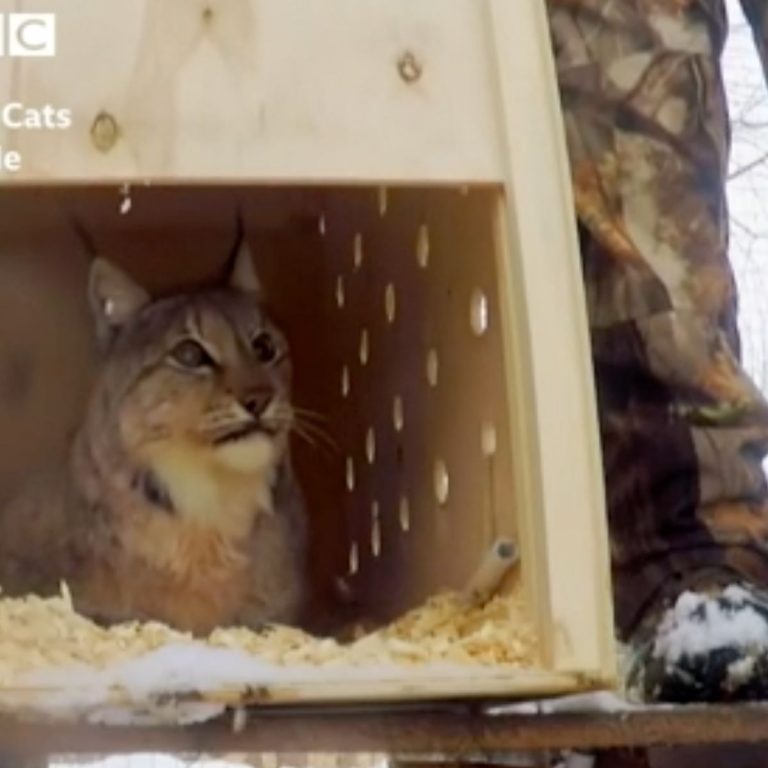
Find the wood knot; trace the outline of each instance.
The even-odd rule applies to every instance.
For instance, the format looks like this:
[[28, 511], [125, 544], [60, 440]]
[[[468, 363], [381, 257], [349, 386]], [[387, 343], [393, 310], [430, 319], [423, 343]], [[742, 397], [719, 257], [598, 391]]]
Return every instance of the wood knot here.
[[105, 153], [109, 152], [116, 144], [120, 136], [120, 130], [119, 125], [114, 117], [109, 112], [101, 111], [95, 117], [91, 127], [91, 136], [93, 144], [100, 152]]
[[415, 55], [409, 51], [405, 51], [399, 58], [397, 64], [398, 73], [403, 81], [410, 84], [416, 82], [421, 78], [423, 71], [423, 65]]

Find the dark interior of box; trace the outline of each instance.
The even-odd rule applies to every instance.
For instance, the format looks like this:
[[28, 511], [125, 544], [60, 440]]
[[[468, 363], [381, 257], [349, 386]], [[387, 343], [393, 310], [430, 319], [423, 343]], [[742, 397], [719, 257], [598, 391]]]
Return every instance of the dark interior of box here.
[[294, 360], [294, 402], [321, 415], [323, 435], [294, 442], [297, 470], [308, 501], [310, 520], [310, 560], [316, 612], [386, 618], [439, 589], [462, 586], [491, 540], [514, 532], [505, 384], [499, 367], [501, 336], [496, 314], [491, 193], [462, 194], [458, 190], [409, 191], [236, 188], [97, 187], [6, 188], [0, 191], [0, 469], [0, 493], [3, 499], [43, 464], [61, 456], [79, 419], [94, 367], [91, 321], [84, 296], [91, 250], [115, 262], [157, 296], [218, 282], [235, 238], [237, 211], [241, 211], [272, 315], [288, 337]]

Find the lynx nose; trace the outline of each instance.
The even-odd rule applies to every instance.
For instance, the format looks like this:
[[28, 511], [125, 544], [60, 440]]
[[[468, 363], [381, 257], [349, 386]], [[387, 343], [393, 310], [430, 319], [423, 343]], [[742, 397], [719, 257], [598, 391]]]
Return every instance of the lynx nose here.
[[257, 418], [261, 416], [267, 408], [272, 400], [273, 394], [272, 390], [268, 389], [254, 390], [248, 393], [243, 400], [242, 403], [245, 408], [252, 416]]

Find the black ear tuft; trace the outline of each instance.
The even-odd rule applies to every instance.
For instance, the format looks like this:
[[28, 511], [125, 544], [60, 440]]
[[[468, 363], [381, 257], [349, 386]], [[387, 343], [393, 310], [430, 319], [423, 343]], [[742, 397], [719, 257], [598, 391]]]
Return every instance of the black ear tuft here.
[[237, 212], [235, 241], [226, 263], [226, 282], [233, 288], [248, 293], [261, 295], [261, 284], [258, 278], [254, 263], [253, 255], [247, 242], [241, 207], [238, 207]]

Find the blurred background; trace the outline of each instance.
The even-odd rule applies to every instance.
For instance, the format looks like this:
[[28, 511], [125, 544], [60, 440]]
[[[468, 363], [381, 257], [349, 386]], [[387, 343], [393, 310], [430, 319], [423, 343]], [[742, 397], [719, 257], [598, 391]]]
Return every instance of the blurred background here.
[[747, 368], [763, 391], [768, 393], [768, 93], [750, 29], [742, 13], [738, 0], [727, 0], [731, 30], [723, 61], [723, 68], [731, 115], [733, 135], [728, 190], [731, 225], [730, 253], [740, 293], [740, 319], [744, 359]]

